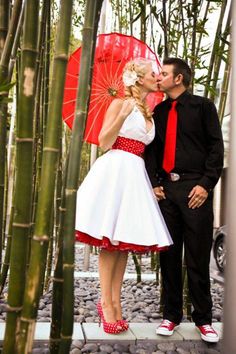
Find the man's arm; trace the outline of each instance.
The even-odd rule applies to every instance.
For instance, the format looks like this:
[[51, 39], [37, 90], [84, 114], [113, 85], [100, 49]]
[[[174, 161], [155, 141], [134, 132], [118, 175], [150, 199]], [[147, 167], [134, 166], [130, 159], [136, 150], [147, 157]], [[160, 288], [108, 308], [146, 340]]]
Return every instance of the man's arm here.
[[224, 153], [224, 149], [222, 133], [217, 112], [214, 103], [207, 99], [204, 103], [203, 118], [203, 122], [206, 134], [207, 152], [208, 152], [207, 157], [205, 163], [205, 171], [204, 175], [201, 179], [198, 184], [203, 187], [207, 192], [213, 189], [218, 181], [222, 172], [223, 167]]
[[153, 141], [153, 142], [147, 146], [146, 147], [144, 157], [146, 169], [150, 180], [153, 187], [154, 188], [158, 186], [159, 186], [159, 182], [157, 174], [157, 151], [155, 137]]
[[158, 201], [166, 198], [165, 197], [164, 189], [161, 185], [158, 176], [157, 169], [158, 171], [157, 164], [157, 152], [158, 154], [157, 143], [155, 139], [154, 139], [152, 143], [147, 146], [145, 152], [145, 163], [147, 172], [153, 188], [154, 193]]

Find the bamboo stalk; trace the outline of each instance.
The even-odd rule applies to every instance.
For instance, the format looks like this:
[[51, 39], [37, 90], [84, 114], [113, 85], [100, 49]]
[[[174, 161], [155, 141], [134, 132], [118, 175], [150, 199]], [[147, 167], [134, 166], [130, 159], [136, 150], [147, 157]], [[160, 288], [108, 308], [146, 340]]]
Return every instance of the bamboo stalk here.
[[46, 271], [44, 281], [44, 292], [48, 291], [49, 286], [51, 277], [52, 267], [53, 258], [54, 242], [53, 236], [54, 228], [54, 209], [53, 207], [51, 218], [51, 223], [49, 229], [49, 243], [47, 256], [46, 265]]
[[0, 57], [1, 59], [3, 49], [5, 42], [8, 30], [9, 20], [9, 13], [10, 5], [8, 0], [1, 0], [0, 3]]
[[209, 90], [211, 83], [211, 78], [216, 56], [216, 52], [217, 52], [219, 48], [220, 38], [220, 34], [222, 31], [222, 25], [225, 11], [227, 4], [227, 0], [222, 0], [221, 10], [218, 23], [217, 26], [213, 47], [211, 54], [210, 62], [209, 64], [207, 77], [205, 85], [204, 96], [207, 97], [208, 97]]
[[137, 256], [134, 254], [132, 254], [133, 262], [134, 260], [135, 267], [137, 278], [137, 283], [141, 282], [141, 265], [138, 260]]
[[14, 42], [15, 35], [17, 28], [18, 23], [21, 12], [22, 4], [22, 0], [15, 0], [12, 12], [12, 16], [10, 21], [9, 28], [6, 39], [4, 47], [2, 52], [0, 66], [0, 82], [4, 84], [7, 80], [8, 76], [8, 67], [10, 60], [12, 49]]
[[[8, 209], [7, 205], [8, 201], [7, 194], [8, 196], [8, 178], [5, 178], [7, 164], [7, 159], [5, 159], [6, 150], [7, 134], [7, 119], [8, 109], [7, 104], [3, 103], [0, 106], [0, 139], [1, 143], [0, 150], [0, 167], [1, 165], [0, 174], [0, 266], [1, 264], [2, 246], [4, 242], [4, 237], [5, 223], [4, 220], [8, 219], [6, 214]], [[14, 4], [12, 15], [9, 26], [9, 30], [7, 34], [5, 43], [0, 38], [1, 44], [4, 44], [3, 50], [0, 49], [1, 54], [0, 71], [0, 83], [9, 83], [11, 79], [11, 73], [8, 69], [9, 64], [11, 56], [11, 53], [16, 46], [15, 33], [20, 15], [22, 2], [18, 0]], [[9, 18], [8, 17], [8, 7], [3, 7], [3, 12], [5, 9], [5, 17]], [[8, 92], [6, 92], [6, 97], [8, 96]]]
[[1, 268], [2, 258], [2, 252], [4, 236], [4, 227], [5, 221], [4, 223], [5, 215], [5, 182], [6, 162], [5, 158], [6, 154], [6, 135], [7, 127], [6, 123], [7, 119], [7, 104], [5, 103], [1, 103], [0, 106], [0, 143], [1, 141], [0, 148], [0, 167], [1, 165], [0, 172], [0, 266]]
[[35, 216], [38, 199], [38, 190], [40, 183], [40, 179], [42, 163], [42, 146], [43, 142], [42, 140], [41, 133], [43, 129], [43, 121], [42, 112], [40, 104], [42, 102], [43, 92], [43, 82], [44, 60], [45, 49], [46, 23], [46, 19], [48, 15], [48, 8], [49, 4], [48, 0], [44, 0], [42, 6], [42, 11], [40, 20], [39, 33], [38, 43], [37, 48], [38, 55], [36, 63], [36, 75], [37, 79], [35, 100], [34, 117], [34, 134], [35, 138], [34, 151], [34, 168], [33, 175], [34, 181], [33, 202], [32, 221], [32, 225], [31, 232], [30, 236], [32, 236], [34, 224], [35, 224]]
[[216, 93], [217, 84], [219, 77], [220, 68], [222, 63], [222, 58], [224, 55], [225, 45], [227, 41], [227, 37], [229, 36], [230, 32], [230, 26], [232, 19], [231, 15], [232, 9], [232, 3], [231, 3], [225, 27], [225, 29], [220, 39], [221, 43], [216, 54], [216, 58], [214, 66], [212, 82], [212, 89], [210, 93], [210, 99], [213, 100], [215, 99]]
[[192, 73], [192, 81], [191, 88], [193, 92], [194, 79], [195, 73], [196, 55], [195, 57], [196, 49], [196, 43], [197, 25], [197, 19], [199, 14], [198, 5], [198, 0], [193, 0], [192, 5], [193, 22], [192, 27], [192, 32], [191, 51], [191, 58], [190, 65]]
[[[8, 134], [8, 144], [7, 148], [8, 152], [7, 154], [8, 174], [9, 178], [8, 179], [8, 193], [7, 198], [6, 225], [5, 229], [9, 229], [9, 221], [12, 208], [13, 194], [14, 181], [15, 163], [15, 126], [16, 116], [17, 90], [15, 86], [13, 94], [13, 105], [14, 109], [12, 109], [11, 113], [10, 130]], [[17, 53], [19, 45], [20, 39], [20, 34], [22, 29], [23, 23], [23, 18], [25, 2], [22, 7], [18, 23], [13, 45], [9, 65], [8, 82], [11, 82], [12, 77], [14, 68], [17, 61]], [[18, 72], [16, 68], [15, 75], [17, 83], [18, 81]], [[18, 59], [19, 62], [19, 56]]]
[[12, 239], [12, 226], [13, 218], [14, 208], [12, 207], [10, 219], [8, 232], [7, 235], [7, 243], [5, 253], [5, 255], [1, 271], [0, 280], [0, 295], [1, 295], [5, 285], [7, 277], [7, 275], [9, 267], [10, 255]]
[[228, 51], [227, 62], [225, 67], [223, 81], [221, 91], [221, 93], [219, 105], [218, 112], [220, 123], [222, 124], [225, 111], [226, 102], [228, 94], [228, 90], [230, 78], [230, 71], [231, 67], [230, 58], [230, 51]]
[[62, 327], [61, 336], [60, 354], [68, 353], [70, 348], [73, 329], [74, 299], [73, 293], [74, 253], [74, 244], [75, 238], [74, 234], [75, 222], [76, 194], [77, 190], [81, 151], [83, 135], [88, 107], [91, 87], [90, 83], [95, 47], [95, 41], [100, 13], [103, 0], [99, 0], [95, 2], [91, 0], [87, 0], [83, 33], [82, 49], [80, 69], [78, 98], [77, 96], [75, 117], [73, 125], [71, 146], [69, 156], [68, 171], [66, 189], [66, 208], [65, 217], [64, 240], [63, 274], [64, 282], [63, 305]]
[[[0, 167], [1, 165], [0, 174], [0, 268], [2, 261], [2, 252], [4, 233], [4, 208], [5, 186], [5, 166], [6, 168], [5, 162], [6, 140], [6, 129], [7, 111], [7, 107], [6, 103], [0, 103], [0, 143], [1, 141], [0, 148]], [[9, 4], [7, 0], [5, 0], [0, 2], [0, 58], [2, 58], [3, 48], [4, 48], [7, 35], [8, 28], [9, 8]], [[4, 83], [0, 80], [0, 86]]]
[[129, 0], [129, 10], [128, 8], [129, 13], [130, 31], [131, 37], [133, 34], [133, 19], [132, 4], [132, 0]]
[[187, 60], [186, 59], [187, 55], [187, 41], [185, 29], [184, 15], [183, 10], [183, 0], [180, 0], [179, 3], [180, 8], [181, 22], [183, 38], [183, 59]]
[[49, 84], [50, 64], [50, 50], [51, 44], [50, 46], [51, 27], [50, 29], [51, 21], [51, 3], [49, 0], [48, 5], [47, 11], [46, 32], [46, 41], [45, 46], [46, 46], [45, 50], [44, 65], [44, 72], [43, 93], [43, 113], [42, 111], [43, 127], [42, 136], [41, 140], [43, 141], [43, 136], [45, 136], [46, 127], [48, 114], [48, 110], [49, 92]]
[[140, 2], [141, 10], [141, 14], [140, 29], [141, 27], [140, 34], [140, 39], [144, 42], [146, 42], [146, 30], [147, 32], [146, 23], [146, 12], [147, 0], [143, 0], [143, 4], [142, 2]]
[[72, 16], [72, 0], [61, 0], [59, 27], [57, 33], [52, 78], [50, 88], [49, 118], [46, 133], [46, 137], [43, 152], [43, 160], [42, 165], [41, 182], [44, 188], [40, 188], [36, 217], [35, 229], [32, 241], [31, 254], [27, 280], [24, 299], [22, 314], [20, 321], [19, 337], [17, 343], [17, 353], [23, 353], [28, 350], [32, 349], [33, 338], [39, 301], [42, 291], [42, 286], [45, 270], [50, 229], [51, 213], [53, 208], [56, 172], [58, 164], [58, 158], [61, 130], [61, 116], [64, 88], [65, 76], [68, 57], [69, 42]]
[[8, 302], [8, 309], [6, 327], [3, 349], [4, 354], [15, 353], [15, 335], [17, 320], [21, 311], [25, 281], [26, 271], [26, 264], [28, 249], [28, 236], [30, 227], [31, 217], [32, 185], [33, 149], [33, 114], [35, 90], [35, 78], [34, 73], [37, 54], [36, 50], [37, 46], [38, 22], [39, 3], [37, 0], [27, 1], [25, 11], [25, 15], [23, 39], [22, 52], [22, 59], [20, 76], [19, 97], [19, 103], [16, 128], [16, 180], [14, 201], [13, 234], [11, 251]]
[[[65, 189], [66, 185], [67, 165], [66, 163], [65, 171], [62, 188], [60, 192], [61, 196], [61, 202], [59, 210], [59, 227], [57, 237], [57, 248], [55, 264], [55, 269], [53, 279], [53, 288], [52, 292], [53, 296], [52, 305], [52, 319], [51, 323], [50, 340], [50, 354], [58, 354], [61, 338], [60, 334], [61, 332], [62, 310], [63, 300], [62, 302], [63, 296], [63, 234], [64, 226], [65, 204]], [[58, 189], [61, 187], [57, 184]], [[68, 158], [66, 161], [68, 162]], [[59, 195], [59, 189], [58, 192]]]
[[122, 33], [122, 29], [121, 18], [121, 9], [122, 7], [120, 3], [121, 0], [116, 0], [116, 8], [118, 20], [119, 32]]
[[10, 59], [9, 68], [9, 74], [8, 81], [10, 82], [12, 78], [14, 66], [15, 66], [18, 48], [19, 48], [20, 38], [21, 33], [24, 19], [24, 17], [25, 1], [22, 6], [21, 12], [20, 15], [18, 22], [13, 45]]
[[[201, 31], [199, 36], [198, 39], [196, 47], [196, 57], [200, 56], [199, 55], [200, 48], [202, 40], [203, 35], [203, 31]], [[205, 25], [207, 18], [208, 12], [210, 4], [210, 2], [207, 2], [206, 7], [204, 13], [203, 19], [202, 21]]]
[[167, 21], [166, 4], [166, 0], [162, 0], [163, 17], [163, 26], [164, 42], [164, 56], [166, 59], [169, 55], [168, 38], [168, 26]]

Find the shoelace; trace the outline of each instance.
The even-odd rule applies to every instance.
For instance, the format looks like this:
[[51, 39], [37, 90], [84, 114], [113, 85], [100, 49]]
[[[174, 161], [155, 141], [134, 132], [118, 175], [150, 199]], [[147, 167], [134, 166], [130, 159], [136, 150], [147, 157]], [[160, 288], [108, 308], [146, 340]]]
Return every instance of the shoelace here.
[[202, 326], [206, 332], [215, 333], [214, 329], [209, 325], [204, 325]]
[[160, 325], [164, 327], [169, 327], [169, 326], [171, 323], [171, 321], [167, 320], [163, 320], [162, 324]]

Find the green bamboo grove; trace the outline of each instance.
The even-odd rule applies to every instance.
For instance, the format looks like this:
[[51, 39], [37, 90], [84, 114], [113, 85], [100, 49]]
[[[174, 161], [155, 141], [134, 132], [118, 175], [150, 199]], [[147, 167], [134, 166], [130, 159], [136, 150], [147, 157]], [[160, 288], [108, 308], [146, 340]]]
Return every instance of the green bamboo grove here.
[[[104, 4], [103, 0], [0, 0], [0, 296], [6, 297], [6, 326], [2, 350], [3, 354], [14, 354], [31, 353], [34, 343], [34, 334], [40, 300], [52, 287], [52, 306], [49, 345], [51, 354], [69, 354], [73, 334], [74, 310], [74, 269], [75, 265], [74, 228], [77, 188], [89, 166], [90, 148], [83, 140], [90, 95], [94, 55], [97, 33], [102, 33], [100, 17]], [[133, 35], [147, 43], [157, 54], [160, 60], [168, 56], [178, 56], [188, 61], [194, 73], [192, 91], [201, 86], [203, 95], [215, 101], [218, 105], [219, 116], [223, 124], [231, 71], [230, 52], [231, 48], [229, 36], [232, 23], [231, 12], [232, 0], [213, 1], [157, 0], [109, 0], [109, 20], [106, 24], [110, 31]], [[69, 130], [62, 122], [62, 110], [64, 87], [68, 56], [82, 44], [82, 53], [73, 129]], [[156, 282], [161, 284], [158, 254], [153, 253], [150, 258], [150, 266], [156, 277]], [[142, 257], [132, 255], [138, 282], [142, 282]], [[186, 289], [184, 298], [186, 313], [190, 313], [185, 267], [183, 261], [183, 279]], [[210, 17], [214, 15], [214, 30], [208, 31]]]
[[3, 353], [12, 353], [15, 349], [15, 344], [11, 334], [16, 332], [17, 322], [21, 313], [26, 275], [26, 268], [28, 260], [29, 238], [29, 233], [31, 225], [32, 180], [33, 166], [33, 114], [34, 106], [35, 84], [36, 80], [35, 75], [35, 69], [36, 65], [39, 6], [38, 1], [27, 2], [25, 10], [25, 17], [23, 33], [22, 56], [19, 84], [19, 105], [17, 114], [16, 133], [16, 180], [14, 200], [14, 211], [12, 229], [12, 240], [10, 264], [9, 289], [8, 296], [8, 307], [5, 336], [3, 348]]
[[42, 285], [45, 272], [50, 230], [50, 224], [53, 207], [56, 173], [58, 165], [58, 160], [61, 131], [61, 114], [64, 86], [66, 66], [68, 56], [70, 32], [71, 27], [72, 1], [61, 1], [60, 18], [57, 34], [52, 74], [48, 116], [49, 116], [46, 132], [45, 142], [43, 148], [42, 170], [40, 180], [44, 182], [44, 188], [40, 188], [36, 213], [36, 218], [31, 246], [31, 252], [23, 305], [20, 321], [19, 337], [17, 340], [17, 353], [25, 352], [27, 348], [31, 350], [33, 341], [33, 337], [39, 299], [43, 290]]

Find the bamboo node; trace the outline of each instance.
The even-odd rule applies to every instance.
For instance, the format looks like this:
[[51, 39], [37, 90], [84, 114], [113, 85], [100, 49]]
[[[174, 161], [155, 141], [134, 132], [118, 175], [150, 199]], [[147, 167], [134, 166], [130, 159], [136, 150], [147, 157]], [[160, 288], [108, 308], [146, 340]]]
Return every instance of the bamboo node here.
[[66, 196], [67, 195], [70, 195], [76, 193], [77, 191], [77, 189], [71, 189], [67, 188], [65, 191]]
[[37, 54], [38, 52], [38, 50], [33, 48], [28, 47], [24, 46], [26, 47], [22, 47], [21, 51], [23, 52], [26, 51], [30, 52], [35, 53]]
[[49, 236], [47, 235], [43, 235], [39, 236], [35, 235], [33, 236], [33, 240], [41, 242], [48, 241], [49, 241]]
[[6, 312], [20, 312], [22, 310], [22, 306], [18, 306], [18, 307], [11, 306], [7, 304], [8, 305], [5, 305]]
[[52, 277], [52, 280], [56, 282], [60, 282], [60, 283], [64, 282], [64, 279], [60, 278]]
[[63, 263], [63, 268], [72, 268], [73, 269], [75, 265], [73, 264], [69, 264], [65, 263], [64, 265]]
[[61, 340], [61, 338], [51, 338], [50, 336], [50, 342], [55, 343], [62, 341]]
[[69, 60], [68, 59], [68, 55], [64, 54], [59, 54], [57, 55], [54, 56], [55, 61], [57, 59], [65, 61]]
[[24, 228], [28, 228], [32, 225], [30, 224], [17, 223], [13, 223], [12, 225], [13, 227]]
[[61, 338], [64, 339], [68, 339], [68, 340], [72, 339], [72, 336], [66, 336], [62, 334], [61, 333]]
[[16, 139], [16, 142], [32, 142], [35, 140], [32, 138], [20, 138], [16, 137], [15, 141]]
[[23, 317], [22, 317], [19, 319], [23, 322], [30, 323], [34, 323], [35, 321], [35, 319], [31, 319]]
[[59, 207], [59, 211], [66, 211], [66, 208]]
[[54, 152], [59, 152], [59, 149], [54, 148], [50, 147], [47, 147], [43, 148], [44, 153], [45, 151]]

